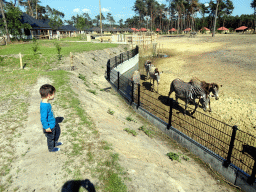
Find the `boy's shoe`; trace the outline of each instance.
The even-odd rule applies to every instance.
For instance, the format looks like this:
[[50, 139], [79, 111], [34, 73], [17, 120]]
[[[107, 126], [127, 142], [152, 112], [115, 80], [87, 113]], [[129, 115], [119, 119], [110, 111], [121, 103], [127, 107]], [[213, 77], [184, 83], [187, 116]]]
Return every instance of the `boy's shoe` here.
[[54, 148], [54, 149], [49, 152], [55, 152], [60, 151], [60, 148]]
[[54, 145], [57, 146], [63, 145], [63, 143], [62, 142], [58, 142]]

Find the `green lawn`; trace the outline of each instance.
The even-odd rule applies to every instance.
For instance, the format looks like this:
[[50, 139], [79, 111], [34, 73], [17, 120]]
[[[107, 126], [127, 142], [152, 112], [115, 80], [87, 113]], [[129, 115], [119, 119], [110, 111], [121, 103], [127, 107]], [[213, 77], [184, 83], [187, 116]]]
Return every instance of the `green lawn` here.
[[[19, 68], [20, 64], [19, 58], [11, 57], [2, 57], [5, 55], [10, 55], [8, 56], [16, 55], [20, 53], [22, 54], [23, 65], [30, 68], [41, 68], [42, 70], [46, 70], [52, 67], [55, 63], [60, 62], [58, 59], [58, 53], [56, 48], [55, 43], [59, 44], [61, 48], [60, 54], [62, 57], [69, 56], [70, 52], [75, 53], [79, 53], [89, 51], [98, 50], [102, 50], [108, 48], [117, 47], [117, 44], [103, 43], [76, 42], [67, 42], [55, 40], [37, 40], [39, 49], [35, 54], [32, 47], [35, 46], [33, 42], [28, 42], [21, 44], [10, 44], [6, 46], [0, 46], [0, 67]], [[73, 40], [77, 40], [75, 37]]]
[[[96, 50], [101, 50], [106, 48], [117, 47], [117, 44], [101, 43], [78, 42], [64, 42], [65, 40], [65, 39], [62, 39], [62, 41], [54, 40], [38, 40], [39, 45], [39, 49], [38, 53], [39, 53], [43, 55], [52, 55], [57, 54], [57, 51], [55, 47], [54, 42], [58, 42], [60, 45], [62, 49], [61, 48], [61, 53], [63, 56], [67, 56], [71, 52], [80, 52]], [[33, 55], [34, 53], [32, 49], [33, 43], [34, 42], [26, 42], [28, 43], [20, 44], [10, 44], [6, 46], [0, 46], [0, 55], [4, 55], [17, 54], [21, 53], [22, 54], [29, 54]], [[75, 38], [74, 38], [73, 40], [79, 40]], [[71, 41], [71, 39], [66, 39], [66, 40], [70, 40]]]
[[[5, 108], [4, 114], [0, 116], [0, 133], [4, 134], [5, 142], [0, 143], [0, 149], [9, 148], [11, 155], [7, 156], [4, 150], [0, 150], [0, 173], [3, 178], [11, 178], [10, 170], [12, 169], [10, 162], [15, 161], [19, 158], [15, 155], [15, 147], [13, 147], [13, 138], [19, 138], [22, 134], [22, 129], [25, 129], [27, 125], [29, 99], [31, 95], [31, 90], [39, 77], [47, 77], [52, 80], [57, 92], [58, 96], [54, 104], [63, 109], [69, 109], [64, 120], [74, 125], [74, 119], [79, 118], [79, 127], [66, 130], [62, 132], [64, 138], [68, 134], [69, 149], [64, 152], [68, 157], [63, 168], [63, 175], [70, 175], [75, 179], [84, 179], [83, 177], [91, 168], [91, 174], [99, 179], [102, 184], [97, 186], [99, 190], [106, 191], [118, 191], [122, 192], [128, 190], [122, 180], [127, 177], [125, 171], [119, 166], [117, 153], [113, 155], [110, 147], [106, 147], [106, 143], [102, 142], [102, 146], [99, 145], [91, 146], [86, 141], [90, 139], [98, 141], [98, 132], [92, 124], [89, 117], [81, 105], [77, 96], [72, 89], [69, 81], [70, 73], [62, 70], [52, 71], [45, 70], [56, 67], [63, 60], [58, 60], [56, 47], [53, 42], [58, 42], [61, 47], [61, 56], [68, 56], [70, 52], [74, 53], [95, 50], [100, 50], [112, 47], [117, 47], [116, 44], [66, 42], [54, 40], [47, 41], [43, 40], [38, 41], [40, 49], [36, 55], [32, 50], [33, 42], [21, 44], [11, 44], [7, 46], [0, 46], [0, 104], [7, 104], [8, 108]], [[0, 184], [0, 191], [6, 191], [13, 184], [11, 179], [4, 179], [5, 181]], [[19, 58], [14, 57], [20, 52], [23, 54], [23, 64], [27, 64], [24, 70], [20, 70]], [[73, 167], [73, 163], [78, 157], [84, 161], [79, 161], [77, 165]], [[90, 163], [88, 168], [83, 164], [88, 159]], [[89, 129], [92, 133], [86, 133]], [[96, 161], [98, 165], [94, 167]], [[81, 170], [80, 167], [86, 167]], [[78, 133], [81, 138], [77, 137]], [[9, 55], [7, 57], [2, 55]], [[22, 157], [26, 155], [25, 152]]]

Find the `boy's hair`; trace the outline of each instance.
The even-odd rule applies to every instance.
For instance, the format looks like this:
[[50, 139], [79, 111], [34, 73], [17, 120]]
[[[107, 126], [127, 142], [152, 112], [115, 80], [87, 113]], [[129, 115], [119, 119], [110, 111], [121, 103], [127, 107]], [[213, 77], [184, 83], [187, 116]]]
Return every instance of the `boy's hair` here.
[[48, 94], [52, 95], [56, 90], [55, 87], [49, 84], [45, 84], [43, 85], [42, 85], [39, 91], [39, 92], [41, 96], [41, 98], [45, 98], [49, 95]]

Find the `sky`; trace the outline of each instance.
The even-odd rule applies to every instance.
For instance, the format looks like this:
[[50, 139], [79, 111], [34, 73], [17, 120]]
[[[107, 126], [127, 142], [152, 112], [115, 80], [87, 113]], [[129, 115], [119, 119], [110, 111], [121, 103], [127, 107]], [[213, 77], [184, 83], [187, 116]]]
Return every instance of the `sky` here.
[[[99, 1], [95, 0], [88, 0], [84, 1], [80, 0], [41, 0], [40, 6], [41, 5], [45, 6], [48, 5], [52, 8], [54, 8], [64, 13], [65, 15], [65, 20], [70, 20], [73, 15], [88, 13], [93, 20], [99, 13]], [[101, 0], [101, 9], [104, 16], [108, 13], [111, 13], [117, 23], [121, 19], [125, 20], [134, 16], [135, 12], [132, 10], [135, 2], [135, 0]], [[234, 16], [244, 14], [253, 14], [253, 10], [250, 6], [251, 0], [232, 0], [234, 7], [235, 7], [232, 14]], [[200, 3], [207, 3], [211, 0], [199, 0]], [[159, 3], [167, 4], [166, 0], [158, 0]], [[200, 15], [197, 16], [200, 17]]]

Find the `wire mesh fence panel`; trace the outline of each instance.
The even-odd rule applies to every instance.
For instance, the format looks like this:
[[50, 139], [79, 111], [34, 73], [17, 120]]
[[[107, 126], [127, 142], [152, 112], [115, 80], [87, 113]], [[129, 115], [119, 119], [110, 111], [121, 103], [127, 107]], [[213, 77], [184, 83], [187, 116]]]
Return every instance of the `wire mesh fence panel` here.
[[119, 86], [120, 92], [121, 90], [127, 99], [131, 99], [131, 96], [132, 92], [131, 94], [132, 89], [132, 85], [131, 80], [130, 80], [127, 78], [123, 76], [120, 76], [120, 82], [119, 80], [120, 84]]
[[256, 157], [256, 150], [250, 155], [245, 149], [245, 153], [242, 153], [243, 149], [243, 145], [248, 145], [254, 147], [256, 147], [256, 140], [255, 136], [253, 136], [241, 130], [237, 130], [236, 137], [233, 150], [232, 152], [231, 161], [232, 163], [241, 169], [245, 172], [250, 175], [252, 174], [252, 170], [255, 162], [254, 158], [251, 155], [252, 155]]
[[[233, 129], [232, 126], [226, 124], [218, 120], [198, 111], [191, 115], [191, 111], [195, 110], [188, 106], [187, 110], [190, 115], [184, 115], [185, 104], [173, 102], [172, 115], [172, 126], [202, 145], [225, 159], [227, 159]], [[152, 91], [152, 85], [147, 82], [141, 82], [140, 93], [138, 93], [138, 85], [134, 83], [134, 88], [132, 91], [132, 84], [130, 79], [131, 73], [136, 69], [132, 69], [124, 75], [120, 75], [118, 80], [118, 74], [115, 68], [121, 63], [135, 56], [138, 52], [138, 48], [128, 51], [110, 59], [108, 63], [111, 69], [110, 72], [110, 80], [117, 89], [119, 87], [120, 94], [131, 101], [133, 96], [133, 101], [138, 104], [146, 110], [167, 123], [169, 122], [170, 106], [169, 97], [161, 95]], [[256, 154], [256, 137], [240, 130], [237, 130], [231, 157], [231, 163], [233, 164], [251, 176], [255, 162]], [[253, 152], [245, 150], [243, 154], [243, 146], [248, 145], [253, 148]]]
[[[172, 115], [172, 126], [179, 130], [196, 141], [209, 149], [224, 158], [226, 158], [228, 153], [232, 132], [232, 127], [218, 120], [199, 112], [195, 112], [192, 116], [188, 115], [183, 115], [183, 111], [186, 106], [179, 103], [174, 102], [174, 106]], [[186, 109], [189, 111], [195, 110], [189, 107]]]
[[[169, 111], [170, 107], [163, 104], [161, 100], [159, 100], [159, 97], [161, 97], [161, 95], [154, 93], [147, 92], [141, 91], [140, 94], [140, 100], [141, 104], [140, 105], [145, 109], [156, 116], [161, 119], [167, 123], [168, 123], [169, 115]], [[156, 99], [156, 95], [158, 96]]]

